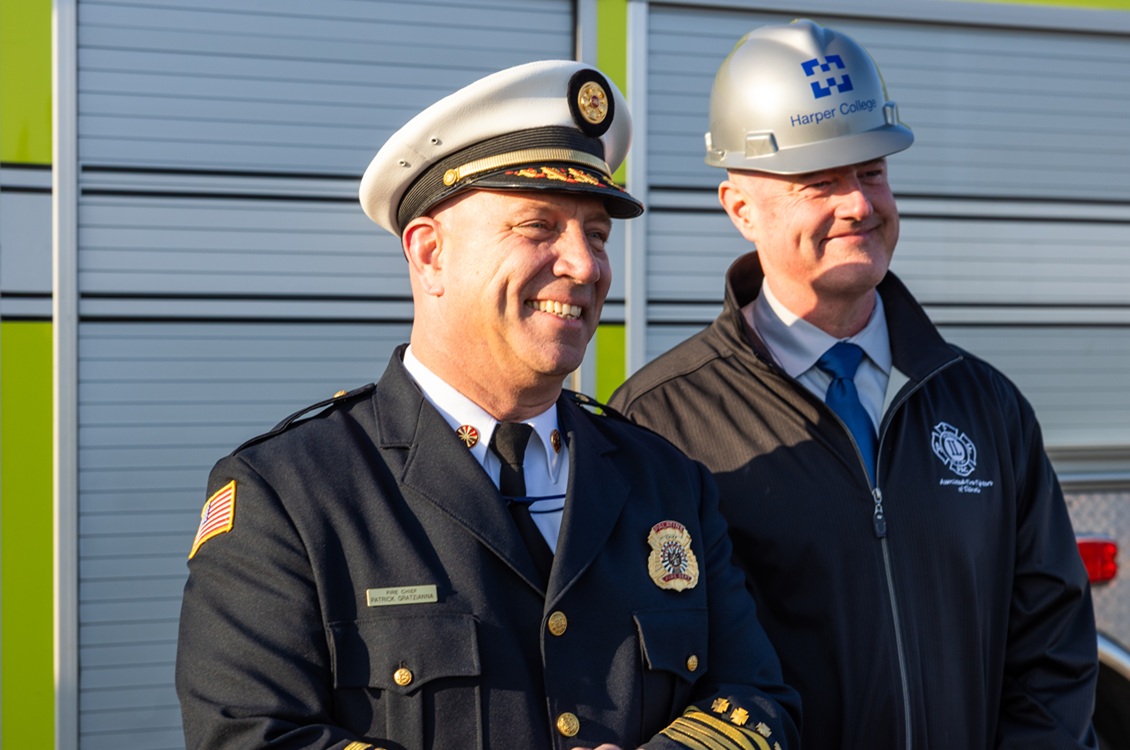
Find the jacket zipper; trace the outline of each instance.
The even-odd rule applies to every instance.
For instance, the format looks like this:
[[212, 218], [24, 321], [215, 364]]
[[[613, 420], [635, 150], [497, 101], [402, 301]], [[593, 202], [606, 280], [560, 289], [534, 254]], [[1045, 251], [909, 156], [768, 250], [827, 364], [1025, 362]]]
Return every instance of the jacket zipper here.
[[909, 682], [898, 602], [893, 580], [893, 573], [886, 533], [886, 522], [882, 502], [882, 493], [878, 487], [873, 487], [872, 492], [874, 500], [873, 521], [876, 535], [879, 539], [883, 555], [885, 574], [894, 627], [903, 703], [905, 742], [905, 750], [913, 750], [913, 737], [911, 731], [911, 712], [909, 706]]
[[[912, 722], [909, 691], [909, 680], [900, 612], [893, 579], [893, 570], [887, 537], [887, 524], [882, 499], [882, 493], [878, 485], [880, 455], [884, 429], [880, 430], [876, 452], [875, 482], [871, 490], [874, 503], [873, 512], [873, 525], [876, 536], [879, 540], [883, 556], [888, 593], [895, 633], [897, 654], [902, 692], [905, 740], [905, 750], [913, 750]], [[891, 405], [888, 414], [893, 414], [918, 390], [928, 381], [944, 369], [963, 359], [959, 356], [940, 366], [919, 380], [910, 391]], [[856, 452], [866, 476], [867, 470], [857, 445]], [[884, 427], [891, 420], [886, 420], [880, 427]]]

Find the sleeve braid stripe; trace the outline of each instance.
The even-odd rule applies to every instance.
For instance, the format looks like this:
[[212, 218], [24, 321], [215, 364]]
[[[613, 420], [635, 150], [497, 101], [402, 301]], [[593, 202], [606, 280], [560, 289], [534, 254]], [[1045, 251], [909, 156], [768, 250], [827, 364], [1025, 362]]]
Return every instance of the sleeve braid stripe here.
[[696, 737], [701, 741], [706, 742], [712, 747], [723, 748], [727, 750], [770, 750], [768, 742], [759, 734], [732, 725], [692, 706], [670, 725], [669, 729], [676, 729], [682, 733]]
[[673, 724], [660, 731], [660, 733], [675, 741], [681, 746], [695, 750], [729, 750], [729, 745], [724, 747], [716, 743], [712, 737], [710, 743], [705, 742], [683, 731], [679, 724], [680, 720], [676, 720]]

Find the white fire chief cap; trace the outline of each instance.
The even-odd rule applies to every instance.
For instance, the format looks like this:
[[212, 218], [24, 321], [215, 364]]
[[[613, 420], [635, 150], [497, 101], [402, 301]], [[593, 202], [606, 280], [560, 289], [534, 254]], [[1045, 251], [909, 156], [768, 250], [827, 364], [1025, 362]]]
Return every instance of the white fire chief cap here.
[[643, 213], [643, 204], [616, 184], [611, 176], [625, 158], [631, 139], [631, 118], [622, 92], [594, 67], [576, 61], [550, 60], [519, 65], [484, 77], [429, 106], [391, 136], [368, 165], [360, 184], [359, 197], [366, 216], [398, 237], [409, 222], [443, 200], [472, 188], [499, 190], [542, 190], [588, 193], [603, 199], [612, 218], [631, 218]]

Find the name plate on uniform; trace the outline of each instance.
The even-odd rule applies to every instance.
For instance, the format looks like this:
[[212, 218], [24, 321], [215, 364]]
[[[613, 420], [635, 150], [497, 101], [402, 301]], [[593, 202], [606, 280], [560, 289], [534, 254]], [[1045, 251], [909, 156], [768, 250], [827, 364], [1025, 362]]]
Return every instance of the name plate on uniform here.
[[367, 606], [372, 607], [395, 605], [431, 603], [438, 601], [437, 589], [436, 585], [418, 585], [373, 589], [367, 589]]

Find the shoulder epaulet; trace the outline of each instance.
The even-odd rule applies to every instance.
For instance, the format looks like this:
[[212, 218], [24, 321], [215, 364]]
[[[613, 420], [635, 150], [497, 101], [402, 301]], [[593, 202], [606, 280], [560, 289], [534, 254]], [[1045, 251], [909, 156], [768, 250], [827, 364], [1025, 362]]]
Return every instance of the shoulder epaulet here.
[[567, 399], [571, 400], [575, 404], [591, 411], [597, 414], [609, 417], [624, 422], [631, 422], [628, 418], [613, 408], [592, 398], [582, 393], [564, 389], [563, 393]]
[[246, 441], [237, 448], [233, 453], [237, 453], [245, 448], [284, 432], [302, 417], [311, 414], [327, 407], [336, 406], [372, 392], [375, 388], [375, 383], [371, 383], [349, 391], [340, 390], [331, 397], [303, 408], [290, 415], [277, 424], [270, 430]]

